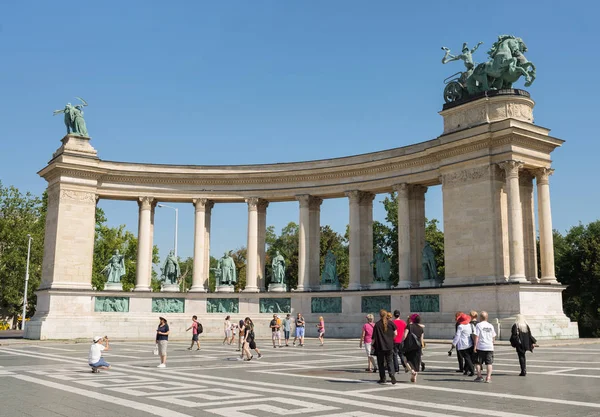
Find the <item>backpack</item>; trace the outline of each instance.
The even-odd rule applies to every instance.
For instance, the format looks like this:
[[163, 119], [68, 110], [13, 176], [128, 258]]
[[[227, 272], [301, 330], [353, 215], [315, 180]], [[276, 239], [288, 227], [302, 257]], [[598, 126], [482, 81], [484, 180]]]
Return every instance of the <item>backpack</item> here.
[[197, 333], [198, 335], [203, 333], [203, 327], [201, 323], [199, 322], [197, 322]]

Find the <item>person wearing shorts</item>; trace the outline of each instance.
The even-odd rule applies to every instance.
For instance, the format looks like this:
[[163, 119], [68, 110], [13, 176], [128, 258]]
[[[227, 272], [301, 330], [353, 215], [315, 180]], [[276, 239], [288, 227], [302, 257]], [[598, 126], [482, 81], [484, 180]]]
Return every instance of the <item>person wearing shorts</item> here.
[[197, 320], [197, 316], [195, 314], [192, 318], [193, 321], [192, 324], [186, 331], [192, 330], [192, 341], [191, 346], [187, 349], [191, 351], [194, 344], [194, 341], [197, 345], [197, 349], [195, 350], [201, 350], [199, 340], [199, 324]]
[[318, 331], [318, 338], [320, 342], [321, 346], [323, 346], [324, 342], [325, 327], [324, 320], [322, 316], [319, 317], [319, 322], [316, 326]]
[[[109, 349], [109, 344], [108, 337], [103, 337], [97, 336], [93, 338], [93, 342], [90, 348], [88, 359], [89, 366], [92, 368], [92, 373], [98, 373], [100, 369], [110, 369], [110, 365], [102, 357], [102, 352]], [[105, 345], [101, 344], [104, 340]]]
[[162, 317], [159, 317], [160, 322], [156, 332], [156, 343], [158, 347], [158, 351], [160, 358], [161, 363], [156, 367], [161, 368], [166, 368], [167, 349], [168, 341], [168, 336], [170, 332], [168, 324], [166, 319]]
[[304, 346], [305, 323], [305, 321], [301, 313], [297, 313], [297, 317], [295, 320], [295, 338], [293, 342], [294, 347], [296, 344], [296, 340], [300, 339], [299, 347], [300, 346]]
[[[237, 352], [241, 351], [242, 346], [244, 337], [245, 323], [243, 319], [240, 319], [238, 325], [239, 332], [238, 343], [238, 347]], [[241, 358], [243, 358], [243, 352], [241, 355]]]
[[283, 321], [284, 338], [285, 342], [285, 346], [287, 347], [289, 346], [289, 342], [291, 326], [291, 315], [287, 314], [286, 318]]
[[476, 356], [476, 369], [477, 377], [474, 382], [483, 382], [484, 380], [482, 376], [482, 367], [485, 363], [487, 370], [487, 374], [485, 380], [486, 383], [490, 383], [492, 373], [494, 353], [494, 344], [496, 333], [493, 325], [488, 322], [488, 314], [485, 310], [480, 313], [480, 321], [475, 328], [475, 344], [474, 353]]
[[273, 348], [277, 348], [276, 341], [281, 349], [280, 328], [279, 320], [278, 318], [276, 314], [275, 315], [274, 313], [273, 318], [270, 323], [270, 327], [272, 331], [272, 338]]

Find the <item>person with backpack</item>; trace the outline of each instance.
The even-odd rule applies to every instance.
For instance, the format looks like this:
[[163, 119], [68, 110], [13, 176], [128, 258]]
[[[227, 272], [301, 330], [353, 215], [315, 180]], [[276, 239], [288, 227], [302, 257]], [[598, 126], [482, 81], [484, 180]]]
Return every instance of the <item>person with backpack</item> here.
[[517, 353], [521, 370], [520, 376], [526, 376], [526, 360], [525, 355], [527, 351], [533, 352], [534, 347], [537, 347], [537, 342], [535, 338], [531, 333], [531, 331], [525, 319], [525, 316], [517, 313], [515, 322], [512, 327], [510, 340], [511, 346], [515, 348]]
[[186, 331], [192, 330], [192, 341], [191, 346], [187, 349], [191, 351], [194, 344], [194, 341], [197, 345], [197, 349], [195, 350], [201, 350], [201, 349], [199, 341], [199, 336], [203, 331], [202, 325], [197, 321], [197, 317], [195, 314], [192, 318], [192, 324], [188, 329], [187, 327]]
[[362, 332], [359, 344], [359, 349], [364, 347], [368, 360], [368, 365], [365, 371], [368, 372], [377, 372], [378, 370], [375, 357], [371, 354], [373, 330], [375, 325], [374, 322], [374, 318], [373, 314], [368, 314], [366, 317], [367, 322], [362, 326]]
[[457, 354], [462, 357], [464, 362], [463, 369], [465, 375], [472, 376], [474, 375], [474, 367], [472, 359], [473, 353], [473, 340], [472, 335], [474, 335], [474, 331], [473, 327], [470, 323], [471, 317], [463, 313], [462, 313], [457, 318], [457, 323], [456, 332], [452, 344], [452, 348], [449, 353], [451, 353], [452, 349], [456, 348]]
[[417, 380], [418, 372], [422, 367], [421, 359], [422, 355], [422, 351], [424, 344], [424, 327], [421, 323], [420, 315], [416, 314], [412, 314], [409, 318], [409, 323], [404, 333], [403, 349], [407, 362], [412, 368], [410, 381], [416, 384]]

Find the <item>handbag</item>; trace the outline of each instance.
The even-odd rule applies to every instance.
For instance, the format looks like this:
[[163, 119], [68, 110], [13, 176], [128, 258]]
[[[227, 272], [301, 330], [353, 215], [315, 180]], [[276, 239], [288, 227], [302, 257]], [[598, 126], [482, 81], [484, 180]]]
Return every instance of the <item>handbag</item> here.
[[154, 348], [153, 349], [153, 355], [158, 355], [159, 351], [158, 353], [158, 344], [155, 344]]

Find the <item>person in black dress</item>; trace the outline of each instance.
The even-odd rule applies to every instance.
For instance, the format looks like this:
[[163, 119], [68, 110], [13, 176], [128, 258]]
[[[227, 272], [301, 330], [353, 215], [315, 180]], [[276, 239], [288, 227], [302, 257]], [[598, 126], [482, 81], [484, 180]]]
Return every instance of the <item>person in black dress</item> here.
[[[424, 326], [420, 324], [421, 320], [419, 314], [414, 314], [409, 317], [411, 322], [406, 328], [404, 336], [404, 349], [406, 358], [412, 369], [411, 382], [416, 382], [417, 380], [418, 370], [421, 369], [421, 361], [422, 351], [424, 344]], [[410, 340], [406, 339], [410, 338]]]
[[386, 366], [392, 384], [396, 384], [396, 380], [393, 365], [394, 339], [397, 333], [396, 328], [392, 320], [388, 320], [387, 311], [382, 309], [380, 312], [380, 319], [375, 325], [373, 329], [372, 346], [376, 353], [380, 379], [379, 378], [378, 384], [386, 384]]

